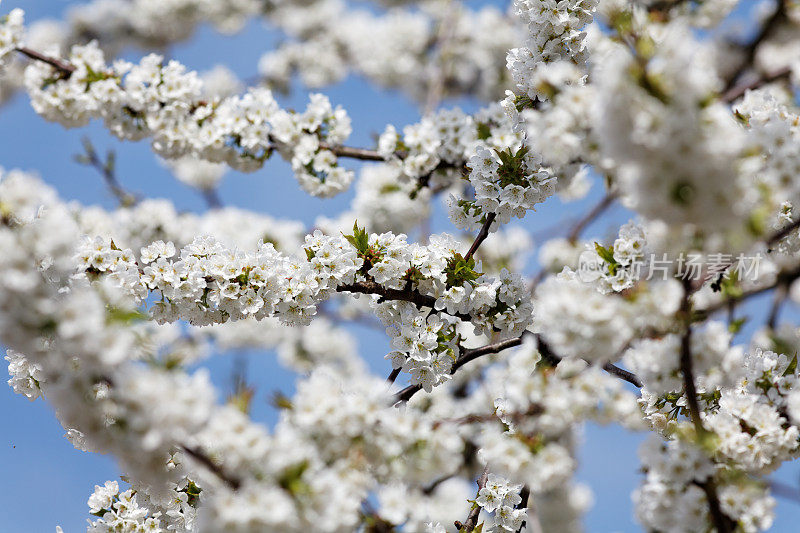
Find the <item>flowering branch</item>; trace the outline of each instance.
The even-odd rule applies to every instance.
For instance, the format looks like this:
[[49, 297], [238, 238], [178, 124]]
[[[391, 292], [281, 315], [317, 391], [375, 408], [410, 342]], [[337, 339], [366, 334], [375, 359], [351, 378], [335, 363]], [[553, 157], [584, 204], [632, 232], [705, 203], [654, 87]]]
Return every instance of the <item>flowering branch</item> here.
[[[608, 373], [639, 388], [643, 386], [641, 380], [633, 373], [617, 366], [611, 363], [606, 363], [602, 365], [602, 369]], [[563, 359], [556, 354], [540, 335], [535, 335], [537, 341], [537, 345], [542, 356], [547, 362], [553, 366], [557, 365]]]
[[[465, 350], [452, 367], [450, 373], [452, 375], [461, 367], [467, 363], [485, 355], [497, 353], [510, 347], [519, 346], [522, 342], [524, 334], [522, 336], [483, 346], [479, 348]], [[404, 388], [396, 394], [396, 402], [406, 402], [418, 392], [422, 389], [421, 385], [414, 385]]]
[[[482, 507], [474, 503], [470, 510], [468, 517], [464, 523], [457, 521], [454, 522], [455, 527], [458, 529], [459, 533], [467, 533], [473, 531], [477, 525], [478, 518]], [[488, 466], [487, 466], [480, 477], [476, 481], [479, 491], [485, 487], [488, 477]]]
[[[685, 324], [685, 331], [681, 338], [680, 361], [680, 367], [684, 385], [684, 393], [689, 409], [691, 421], [694, 425], [697, 439], [701, 442], [705, 441], [709, 434], [702, 422], [692, 366], [691, 343], [692, 328], [691, 323], [691, 300], [692, 288], [690, 279], [683, 278], [684, 293], [678, 315], [684, 318]], [[696, 483], [702, 488], [706, 495], [712, 520], [718, 533], [731, 533], [735, 527], [733, 521], [722, 512], [715, 484], [712, 477], [706, 481]]]

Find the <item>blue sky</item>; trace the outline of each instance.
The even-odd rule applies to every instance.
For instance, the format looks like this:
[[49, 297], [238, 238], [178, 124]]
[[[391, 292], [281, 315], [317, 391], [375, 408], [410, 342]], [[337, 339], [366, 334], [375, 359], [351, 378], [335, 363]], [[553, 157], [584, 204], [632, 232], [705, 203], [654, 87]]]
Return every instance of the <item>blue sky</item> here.
[[[41, 401], [31, 402], [0, 385], [0, 417], [4, 422], [0, 445], [0, 533], [27, 533], [52, 532], [58, 524], [68, 533], [84, 530], [87, 513], [86, 501], [94, 486], [120, 475], [111, 458], [76, 451], [63, 436], [64, 431], [56, 421], [49, 405]], [[202, 211], [206, 207], [199, 196], [173, 179], [157, 162], [146, 142], [120, 143], [109, 136], [99, 124], [69, 131], [44, 121], [32, 112], [26, 98], [20, 95], [0, 110], [0, 166], [36, 171], [64, 197], [111, 208], [116, 204], [94, 170], [75, 163], [72, 156], [81, 151], [80, 137], [87, 135], [101, 153], [110, 148], [116, 151], [120, 181], [131, 191], [172, 199], [179, 209]], [[596, 502], [586, 521], [588, 532], [632, 532], [641, 530], [633, 521], [630, 492], [640, 481], [636, 448], [643, 437], [614, 427], [600, 428], [589, 425], [584, 434], [578, 478], [592, 486]], [[301, 193], [287, 164], [277, 159], [255, 174], [230, 173], [220, 189], [223, 203], [265, 212], [277, 217], [298, 218], [309, 224], [320, 214], [336, 214], [348, 205], [352, 192], [324, 202]], [[276, 43], [278, 36], [255, 21], [237, 36], [222, 36], [205, 27], [190, 42], [172, 48], [170, 55], [195, 69], [206, 69], [223, 62], [243, 79], [253, 77], [260, 54]], [[334, 103], [343, 105], [352, 117], [354, 132], [348, 144], [371, 147], [373, 134], [382, 131], [387, 122], [399, 126], [416, 121], [420, 116], [413, 102], [396, 93], [376, 90], [361, 80], [351, 78], [325, 91]], [[245, 352], [249, 377], [257, 384], [256, 411], [269, 424], [276, 418], [267, 405], [268, 394], [276, 389], [291, 393], [294, 376], [278, 366], [272, 353]], [[553, 199], [525, 218], [525, 227], [533, 232], [577, 215], [601, 195], [597, 187], [587, 199], [565, 207]], [[0, 11], [23, 6], [29, 20], [59, 16], [68, 3], [61, 0], [4, 0]], [[384, 374], [386, 340], [373, 332], [357, 330], [362, 353]], [[795, 523], [800, 517], [800, 505], [779, 500], [778, 517], [774, 531], [796, 531]], [[589, 236], [606, 237], [630, 216], [619, 208], [588, 229]], [[230, 356], [213, 356], [208, 364], [219, 387], [228, 386], [233, 360]], [[800, 477], [799, 465], [787, 465], [775, 477], [796, 486]], [[281, 102], [287, 106], [304, 107], [307, 93], [299, 91]], [[768, 300], [762, 299], [748, 309], [755, 316], [764, 316]], [[441, 231], [451, 228], [444, 217], [437, 216], [433, 229]], [[476, 104], [461, 102], [468, 109]]]

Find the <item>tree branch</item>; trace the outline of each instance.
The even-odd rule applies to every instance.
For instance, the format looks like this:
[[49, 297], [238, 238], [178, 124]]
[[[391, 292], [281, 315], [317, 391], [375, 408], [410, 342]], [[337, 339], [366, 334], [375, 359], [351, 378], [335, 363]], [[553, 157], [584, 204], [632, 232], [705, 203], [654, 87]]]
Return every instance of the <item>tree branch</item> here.
[[786, 18], [786, 9], [785, 0], [778, 0], [776, 10], [765, 22], [759, 32], [751, 42], [743, 47], [744, 54], [744, 58], [734, 71], [728, 78], [724, 91], [726, 93], [734, 88], [736, 82], [746, 71], [752, 67], [758, 48], [776, 29]]
[[16, 50], [20, 53], [31, 59], [46, 63], [57, 69], [62, 75], [64, 79], [68, 79], [77, 68], [68, 62], [58, 58], [51, 57], [26, 47], [17, 47]]
[[[602, 369], [608, 373], [639, 388], [642, 388], [642, 383], [636, 375], [609, 362], [602, 365]], [[563, 358], [556, 354], [540, 335], [536, 334], [537, 343], [540, 353], [545, 361], [555, 367]]]
[[[322, 149], [331, 151], [338, 157], [344, 157], [362, 160], [373, 161], [387, 161], [384, 157], [374, 150], [331, 144], [324, 142], [320, 142], [318, 146]], [[399, 152], [397, 155], [401, 155]]]
[[115, 159], [114, 152], [109, 149], [105, 162], [101, 161], [94, 147], [88, 137], [82, 137], [82, 143], [86, 154], [76, 155], [75, 159], [78, 163], [87, 165], [96, 169], [103, 178], [111, 193], [115, 196], [122, 207], [129, 207], [138, 203], [138, 199], [136, 195], [126, 190], [118, 181], [115, 170]]
[[[450, 374], [454, 374], [459, 368], [472, 361], [482, 356], [499, 352], [508, 348], [521, 345], [524, 334], [521, 336], [491, 344], [478, 348], [464, 350], [462, 354], [451, 367]], [[423, 388], [419, 385], [412, 385], [403, 389], [396, 394], [396, 402], [406, 402]]]
[[212, 188], [208, 189], [202, 189], [201, 193], [208, 207], [212, 209], [218, 209], [223, 207], [223, 204], [219, 196], [217, 189]]
[[[684, 293], [678, 315], [685, 321], [685, 331], [681, 338], [680, 367], [684, 385], [684, 392], [689, 408], [690, 418], [695, 428], [696, 438], [700, 441], [704, 440], [708, 434], [702, 422], [693, 372], [693, 363], [691, 353], [691, 337], [692, 333], [691, 320], [691, 304], [692, 284], [689, 278], [683, 278]], [[706, 495], [713, 524], [718, 533], [731, 533], [734, 529], [734, 522], [722, 512], [713, 478], [711, 476], [707, 481], [696, 484], [703, 489]]]
[[[455, 521], [454, 524], [460, 533], [468, 533], [473, 531], [477, 525], [478, 518], [481, 510], [480, 506], [474, 503], [471, 508], [467, 519], [463, 524], [459, 521]], [[478, 492], [485, 487], [488, 477], [488, 466], [487, 466], [480, 477], [476, 481], [478, 488]]]
[[204, 452], [196, 448], [181, 445], [181, 450], [198, 462], [204, 466], [232, 488], [236, 491], [241, 485], [241, 481], [236, 478], [229, 475], [218, 465], [211, 460]]
[[791, 72], [791, 68], [786, 66], [751, 82], [737, 85], [729, 89], [722, 94], [720, 98], [723, 102], [731, 103], [744, 95], [749, 90], [755, 89], [767, 84], [788, 76]]
[[469, 260], [475, 253], [479, 247], [488, 236], [490, 227], [496, 218], [496, 213], [490, 213], [486, 216], [486, 220], [480, 229], [473, 243], [464, 257], [465, 260]]
[[770, 251], [773, 246], [793, 232], [796, 228], [800, 227], [800, 216], [789, 224], [770, 236], [766, 241], [767, 246]]
[[567, 238], [571, 243], [574, 243], [585, 229], [590, 224], [610, 207], [618, 197], [618, 193], [615, 191], [613, 192], [609, 192], [582, 218], [571, 228]]

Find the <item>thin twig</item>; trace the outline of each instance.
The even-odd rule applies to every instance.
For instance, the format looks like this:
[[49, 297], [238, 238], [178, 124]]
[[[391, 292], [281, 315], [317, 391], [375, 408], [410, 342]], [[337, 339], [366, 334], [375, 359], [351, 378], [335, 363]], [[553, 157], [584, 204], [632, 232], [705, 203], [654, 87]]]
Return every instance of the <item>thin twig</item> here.
[[[435, 429], [445, 424], [463, 425], [472, 424], [494, 422], [501, 421], [496, 412], [491, 413], [479, 413], [469, 414], [461, 417], [441, 419], [434, 422], [432, 427]], [[503, 416], [515, 421], [521, 421], [528, 417], [540, 415], [546, 410], [541, 404], [533, 403], [524, 411], [518, 411], [507, 413]]]
[[387, 378], [387, 380], [391, 385], [395, 382], [401, 371], [401, 368], [396, 368], [391, 371], [391, 372]]
[[691, 337], [692, 333], [691, 320], [691, 280], [688, 278], [683, 278], [684, 292], [679, 311], [679, 315], [685, 322], [685, 330], [681, 339], [680, 366], [684, 384], [684, 391], [690, 411], [690, 418], [695, 427], [698, 438], [704, 437], [706, 431], [702, 424], [695, 382], [693, 376], [691, 349]]
[[204, 453], [200, 450], [192, 447], [181, 446], [181, 449], [188, 455], [203, 465], [220, 479], [226, 483], [235, 490], [241, 486], [241, 482], [237, 479], [227, 474], [220, 466], [215, 463]]
[[427, 93], [425, 99], [423, 110], [423, 117], [431, 114], [441, 102], [444, 94], [447, 63], [447, 47], [449, 42], [453, 37], [457, 25], [452, 20], [456, 11], [451, 0], [446, 7], [446, 11], [442, 18], [439, 22], [434, 43], [432, 47], [438, 52], [436, 59], [439, 61], [431, 61], [431, 64], [439, 63], [435, 65], [436, 70], [429, 81]]
[[115, 196], [122, 207], [129, 207], [138, 203], [138, 199], [136, 195], [126, 190], [120, 183], [117, 178], [115, 170], [115, 158], [113, 150], [108, 152], [105, 162], [101, 161], [94, 147], [88, 137], [83, 137], [82, 142], [84, 147], [85, 153], [75, 157], [77, 162], [95, 168], [101, 176], [113, 195]]
[[26, 47], [17, 47], [16, 50], [27, 57], [50, 65], [60, 71], [64, 78], [65, 79], [69, 78], [76, 69], [76, 67], [68, 62], [61, 59], [52, 57], [41, 53]]
[[[530, 495], [530, 491], [529, 487], [525, 485], [520, 492], [521, 501], [516, 507], [516, 509], [528, 509], [528, 502]], [[525, 529], [527, 520], [523, 520], [523, 521], [516, 533], [522, 533], [523, 529]]]
[[217, 189], [213, 188], [209, 188], [207, 189], [202, 189], [201, 193], [207, 205], [211, 209], [219, 209], [223, 207], [223, 204], [219, 196]]
[[782, 305], [786, 301], [788, 294], [787, 285], [783, 283], [777, 286], [773, 295], [773, 300], [767, 320], [767, 326], [774, 331], [777, 325], [778, 319]]
[[748, 70], [752, 67], [759, 47], [776, 29], [786, 18], [786, 4], [785, 0], [778, 0], [776, 10], [765, 22], [758, 33], [752, 41], [743, 47], [744, 51], [744, 58], [734, 71], [728, 77], [724, 92], [728, 92], [734, 87], [737, 80]]
[[338, 145], [334, 145], [324, 142], [320, 142], [319, 145], [320, 149], [328, 150], [334, 153], [338, 157], [346, 157], [356, 159], [374, 161], [384, 161], [387, 159], [375, 150], [374, 150]]
[[770, 249], [781, 240], [786, 237], [799, 227], [800, 227], [800, 216], [798, 218], [772, 235], [765, 241], [767, 245], [768, 249]]
[[[481, 507], [474, 503], [471, 508], [468, 516], [465, 522], [455, 521], [454, 524], [460, 533], [462, 532], [467, 533], [471, 532], [475, 529], [481, 511]], [[478, 492], [485, 487], [488, 477], [488, 464], [482, 474], [476, 481], [478, 488]]]
[[[639, 378], [633, 373], [619, 367], [611, 363], [605, 363], [602, 367], [603, 370], [610, 374], [639, 388], [641, 388], [643, 385]], [[542, 339], [541, 335], [535, 335], [537, 341], [538, 349], [544, 360], [548, 362], [552, 366], [556, 366], [563, 358], [556, 354], [546, 342]]]
[[698, 317], [705, 317], [727, 307], [732, 302], [741, 302], [769, 291], [781, 285], [789, 285], [795, 280], [800, 278], [800, 266], [793, 270], [782, 272], [777, 274], [775, 282], [762, 286], [749, 289], [741, 292], [738, 296], [724, 299], [707, 307], [696, 309], [694, 314]]
[[800, 503], [800, 488], [796, 487], [774, 480], [769, 480], [768, 483], [772, 494], [792, 501], [796, 503]]
[[[452, 376], [459, 368], [472, 361], [482, 356], [499, 352], [508, 348], [521, 345], [524, 334], [522, 336], [509, 339], [478, 348], [465, 350], [452, 366], [450, 372]], [[421, 385], [412, 385], [403, 389], [397, 393], [395, 398], [397, 402], [406, 402], [418, 392], [422, 389]]]
[[576, 242], [586, 227], [602, 214], [612, 205], [618, 196], [618, 192], [608, 192], [601, 200], [598, 204], [597, 204], [582, 218], [572, 227], [568, 235], [567, 239], [572, 243]]
[[479, 247], [488, 236], [489, 234], [489, 229], [496, 217], [496, 213], [489, 213], [486, 217], [484, 224], [481, 227], [473, 243], [464, 257], [465, 261], [470, 259], [475, 253]]
[[787, 66], [776, 70], [764, 76], [750, 82], [737, 85], [724, 92], [720, 99], [724, 102], [731, 103], [744, 95], [749, 90], [757, 89], [762, 86], [788, 76], [791, 72], [791, 68]]

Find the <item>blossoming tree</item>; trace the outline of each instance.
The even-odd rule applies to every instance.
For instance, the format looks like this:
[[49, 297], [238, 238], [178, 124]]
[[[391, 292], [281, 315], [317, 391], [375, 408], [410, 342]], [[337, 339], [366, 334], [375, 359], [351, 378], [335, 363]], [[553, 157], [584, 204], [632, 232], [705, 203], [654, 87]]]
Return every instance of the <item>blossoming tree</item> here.
[[[177, 178], [203, 192], [211, 208], [203, 214], [179, 213], [169, 202], [129, 194], [89, 143], [80, 161], [98, 167], [120, 203], [113, 211], [67, 203], [43, 181], [20, 169], [0, 172], [0, 332], [14, 392], [51, 403], [72, 444], [80, 450], [114, 455], [125, 481], [107, 481], [89, 497], [89, 531], [319, 532], [578, 532], [587, 497], [573, 479], [578, 431], [589, 420], [651, 433], [641, 450], [642, 483], [633, 495], [636, 518], [648, 532], [757, 531], [771, 527], [775, 505], [768, 475], [800, 453], [799, 329], [780, 319], [781, 307], [800, 300], [800, 113], [794, 97], [800, 85], [800, 5], [788, 0], [766, 3], [749, 38], [733, 38], [726, 29], [737, 0], [515, 0], [506, 12], [494, 7], [474, 9], [446, 0], [376, 2], [368, 11], [337, 0], [280, 1], [244, 0], [96, 0], [74, 9], [66, 22], [25, 25], [23, 11], [13, 6], [0, 17], [0, 100], [23, 91], [40, 118], [72, 129], [97, 120], [119, 140], [146, 140]], [[221, 205], [214, 190], [227, 169], [256, 172], [273, 156], [287, 160], [302, 191], [322, 199], [356, 188], [350, 208], [334, 218], [320, 217], [313, 226]], [[411, 125], [388, 125], [373, 146], [353, 146], [347, 139], [357, 125], [323, 94], [311, 94], [304, 110], [285, 110], [274, 96], [298, 77], [307, 88], [322, 88], [351, 74], [405, 93], [420, 103], [423, 119]], [[152, 51], [186, 39], [204, 22], [231, 33], [252, 18], [264, 18], [288, 39], [261, 59], [258, 78], [245, 87], [222, 67], [201, 75]], [[243, 386], [225, 401], [198, 364], [211, 347], [220, 352], [245, 347], [276, 349], [281, 363], [299, 373], [295, 396], [275, 398], [281, 418], [271, 430], [250, 416], [250, 392]], [[534, 209], [555, 195], [571, 200], [585, 195], [593, 181], [603, 184], [605, 197], [570, 228], [541, 242], [538, 275], [524, 276], [521, 259], [530, 245], [529, 229], [546, 225]], [[374, 325], [390, 339], [384, 374], [376, 377], [356, 350], [350, 323]], [[582, 240], [584, 229], [617, 202], [631, 211], [631, 219], [606, 243]], [[746, 323], [740, 307], [764, 292], [775, 295], [767, 317]], [[429, 235], [426, 222], [438, 208], [447, 211], [452, 232]], [[485, 106], [471, 115], [441, 104], [452, 96], [478, 99]], [[115, 58], [128, 46], [145, 51], [137, 63]]]

